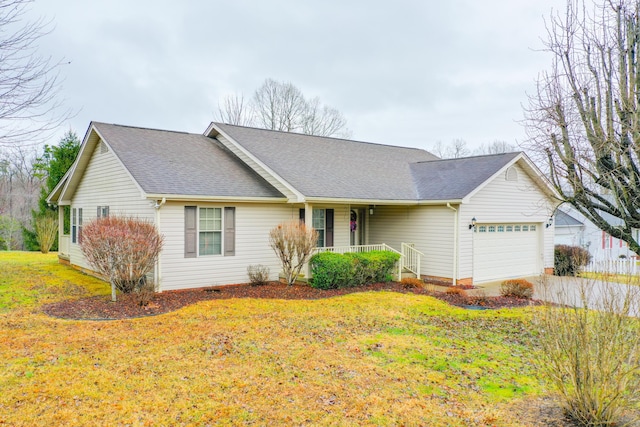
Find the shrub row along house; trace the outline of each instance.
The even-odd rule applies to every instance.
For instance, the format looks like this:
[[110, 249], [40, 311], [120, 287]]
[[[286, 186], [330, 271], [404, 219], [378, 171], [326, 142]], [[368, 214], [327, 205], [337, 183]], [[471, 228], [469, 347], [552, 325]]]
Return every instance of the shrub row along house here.
[[259, 263], [269, 267], [274, 280], [281, 268], [268, 242], [269, 230], [285, 220], [301, 219], [319, 231], [318, 247], [339, 251], [385, 248], [403, 253], [400, 267], [425, 277], [440, 279], [463, 285], [539, 274], [553, 267], [553, 227], [550, 218], [555, 208], [554, 192], [539, 171], [523, 152], [443, 160], [421, 149], [377, 144], [212, 123], [202, 135], [91, 122], [75, 163], [49, 197], [50, 203], [71, 206], [71, 235], [60, 235], [60, 260], [81, 268], [90, 269], [81, 252], [82, 226], [97, 217], [116, 214], [144, 218], [154, 222], [166, 241], [153, 276], [159, 291], [247, 282], [247, 266]]

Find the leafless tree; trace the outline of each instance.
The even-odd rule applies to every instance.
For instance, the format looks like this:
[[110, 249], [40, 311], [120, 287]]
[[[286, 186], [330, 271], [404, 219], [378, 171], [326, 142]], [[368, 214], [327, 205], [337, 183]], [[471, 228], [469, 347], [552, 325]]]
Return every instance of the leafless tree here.
[[218, 113], [221, 121], [225, 123], [241, 126], [252, 126], [255, 121], [255, 117], [252, 105], [249, 101], [246, 100], [242, 94], [227, 95], [222, 99], [222, 104], [218, 106]]
[[306, 99], [300, 89], [290, 83], [277, 81], [273, 79], [266, 79], [264, 83], [255, 91], [250, 101], [245, 101], [244, 95], [233, 95], [225, 97], [218, 109], [218, 116], [226, 123], [247, 126], [253, 126], [273, 130], [302, 133], [311, 135], [324, 136], [351, 137], [351, 133], [346, 126], [346, 119], [337, 109], [322, 104], [319, 98]]
[[327, 136], [337, 136], [345, 138], [349, 138], [352, 134], [346, 127], [346, 119], [340, 111], [334, 108], [321, 104], [320, 100], [316, 97], [306, 102], [304, 114], [302, 118], [302, 133], [310, 135]]
[[435, 155], [441, 158], [447, 159], [456, 158], [460, 158], [468, 156], [472, 153], [468, 148], [466, 141], [462, 139], [454, 139], [448, 144], [443, 144], [442, 141], [437, 141], [432, 147], [430, 151]]
[[255, 107], [256, 117], [258, 125], [266, 129], [292, 132], [299, 128], [303, 119], [304, 113], [306, 107], [304, 97], [301, 91], [291, 83], [286, 83], [278, 82], [272, 79], [267, 79], [260, 88], [255, 91], [253, 99]]
[[[552, 58], [551, 68], [539, 76], [537, 92], [530, 97], [530, 104], [526, 112], [529, 137], [527, 147], [531, 153], [546, 161], [549, 175], [562, 201], [570, 203], [574, 208], [607, 233], [626, 242], [634, 252], [640, 253], [640, 247], [631, 230], [640, 228], [640, 165], [638, 161], [640, 150], [640, 61], [640, 2], [631, 0], [600, 0], [597, 4], [587, 0], [569, 0], [563, 14], [553, 14], [547, 24], [548, 34], [545, 45]], [[606, 218], [607, 214], [621, 220], [622, 225], [612, 224]]]
[[506, 141], [495, 140], [491, 143], [485, 144], [481, 144], [479, 148], [475, 149], [473, 153], [476, 155], [491, 154], [499, 154], [513, 152], [518, 150], [516, 145], [507, 143]]
[[37, 50], [39, 40], [48, 33], [48, 24], [42, 19], [30, 22], [24, 20], [27, 6], [33, 0], [0, 0], [0, 146], [42, 142], [49, 134], [54, 129], [70, 116], [68, 111], [63, 111], [59, 99], [59, 86], [58, 67], [62, 64], [46, 56], [41, 56]]
[[4, 217], [4, 231], [0, 230], [4, 235], [5, 246], [9, 249], [22, 249], [22, 243], [21, 228], [28, 225], [31, 219], [31, 210], [37, 207], [40, 190], [43, 184], [43, 177], [37, 173], [34, 167], [37, 155], [37, 148], [33, 146], [22, 146], [18, 145], [6, 148], [0, 152], [0, 217]]

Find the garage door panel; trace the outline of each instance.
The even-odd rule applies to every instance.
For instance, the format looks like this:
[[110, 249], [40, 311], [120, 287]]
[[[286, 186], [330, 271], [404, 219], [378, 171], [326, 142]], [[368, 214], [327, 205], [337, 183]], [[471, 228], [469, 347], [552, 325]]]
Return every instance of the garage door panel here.
[[477, 224], [474, 233], [474, 282], [483, 282], [527, 275], [534, 275], [538, 273], [539, 233], [540, 227], [536, 224]]

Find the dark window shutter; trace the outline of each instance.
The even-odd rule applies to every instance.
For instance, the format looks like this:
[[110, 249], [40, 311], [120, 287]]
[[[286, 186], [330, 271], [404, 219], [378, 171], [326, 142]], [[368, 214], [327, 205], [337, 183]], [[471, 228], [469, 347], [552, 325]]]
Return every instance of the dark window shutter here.
[[231, 256], [235, 255], [235, 207], [224, 207], [224, 256]]
[[197, 206], [185, 206], [185, 247], [184, 258], [190, 258], [197, 256]]
[[103, 207], [99, 206], [97, 208], [97, 213], [96, 218], [101, 218], [101, 212], [102, 208]]
[[334, 244], [334, 209], [325, 209], [325, 247], [332, 247]]
[[299, 218], [300, 222], [304, 224], [305, 222], [305, 209], [303, 208], [302, 207], [299, 211]]
[[106, 206], [105, 209], [105, 217], [109, 217], [109, 206]]

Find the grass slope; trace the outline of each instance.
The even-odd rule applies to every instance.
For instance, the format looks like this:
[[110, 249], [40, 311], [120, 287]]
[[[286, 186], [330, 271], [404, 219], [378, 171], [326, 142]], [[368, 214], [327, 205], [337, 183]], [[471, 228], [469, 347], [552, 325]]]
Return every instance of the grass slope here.
[[510, 404], [539, 394], [543, 390], [530, 361], [532, 338], [528, 326], [529, 311], [520, 309], [477, 312], [455, 308], [429, 297], [386, 292], [353, 294], [324, 300], [299, 301], [240, 299], [203, 302], [170, 314], [147, 318], [106, 322], [72, 321], [49, 318], [37, 310], [41, 303], [110, 291], [106, 284], [56, 263], [55, 255], [0, 253], [0, 336], [0, 425], [25, 426], [66, 425], [114, 425], [151, 426], [266, 424], [279, 425], [373, 425], [502, 426], [521, 425]]

